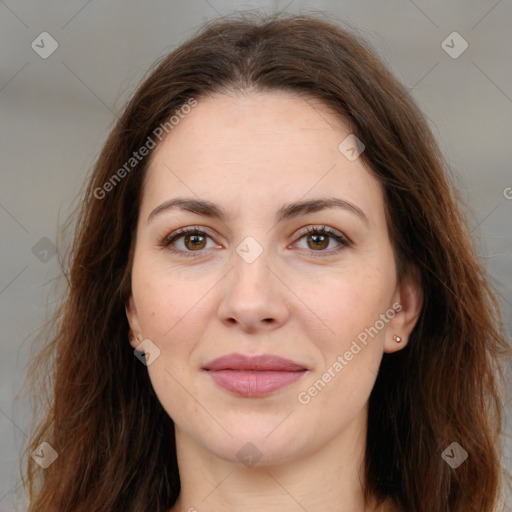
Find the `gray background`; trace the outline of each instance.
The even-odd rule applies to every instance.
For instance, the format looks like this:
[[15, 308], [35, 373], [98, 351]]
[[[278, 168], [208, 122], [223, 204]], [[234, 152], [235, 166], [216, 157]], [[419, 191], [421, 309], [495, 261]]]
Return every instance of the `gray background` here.
[[[185, 40], [206, 20], [238, 10], [286, 10], [292, 12], [328, 11], [360, 28], [396, 76], [408, 87], [426, 115], [455, 174], [457, 183], [472, 210], [470, 219], [479, 250], [499, 292], [508, 334], [512, 331], [511, 223], [512, 195], [511, 147], [512, 135], [512, 0], [459, 0], [450, 2], [418, 0], [371, 0], [264, 1], [248, 3], [221, 0], [125, 1], [76, 0], [64, 2], [0, 0], [0, 157], [1, 165], [0, 216], [1, 234], [0, 301], [1, 348], [0, 369], [0, 512], [12, 510], [16, 496], [23, 497], [18, 470], [19, 455], [29, 433], [28, 397], [13, 400], [24, 378], [32, 333], [54, 306], [48, 304], [52, 278], [60, 275], [58, 256], [51, 253], [59, 227], [69, 212], [119, 110], [153, 61]], [[468, 42], [468, 49], [457, 58], [449, 57], [440, 44], [455, 30]], [[56, 51], [44, 60], [30, 45], [43, 32], [48, 32], [59, 43]], [[510, 468], [510, 445], [508, 441], [508, 464]]]

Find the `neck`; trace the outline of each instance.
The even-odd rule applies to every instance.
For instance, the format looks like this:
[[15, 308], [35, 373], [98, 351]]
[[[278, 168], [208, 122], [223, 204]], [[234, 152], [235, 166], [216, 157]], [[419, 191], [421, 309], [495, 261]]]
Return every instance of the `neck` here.
[[241, 510], [245, 512], [282, 512], [304, 510], [330, 510], [340, 512], [372, 512], [376, 509], [375, 502], [365, 503], [363, 491], [367, 411], [366, 407], [346, 430], [315, 451], [287, 461], [277, 461], [273, 464], [249, 467], [219, 458], [206, 450], [176, 426], [176, 445], [181, 484], [180, 497], [171, 512], [231, 512]]

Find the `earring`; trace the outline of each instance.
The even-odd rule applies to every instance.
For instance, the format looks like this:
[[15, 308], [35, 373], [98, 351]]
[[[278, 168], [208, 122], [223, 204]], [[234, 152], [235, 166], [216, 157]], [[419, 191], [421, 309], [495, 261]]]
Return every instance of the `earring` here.
[[400, 336], [396, 335], [394, 335], [393, 338], [395, 342], [400, 343], [402, 340]]

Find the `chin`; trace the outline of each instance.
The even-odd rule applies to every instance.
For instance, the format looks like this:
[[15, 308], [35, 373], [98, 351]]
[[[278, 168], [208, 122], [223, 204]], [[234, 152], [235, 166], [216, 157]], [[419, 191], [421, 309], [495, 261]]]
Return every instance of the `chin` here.
[[247, 435], [242, 437], [236, 437], [226, 442], [223, 442], [221, 446], [217, 445], [207, 447], [214, 455], [221, 459], [231, 463], [243, 465], [249, 468], [255, 466], [259, 467], [268, 466], [273, 466], [285, 463], [299, 456], [298, 448], [295, 442], [292, 447], [289, 442], [284, 440], [276, 440], [270, 441], [263, 436], [257, 437]]
[[217, 439], [210, 437], [200, 439], [204, 447], [218, 457], [228, 462], [239, 464], [241, 463], [249, 467], [255, 464], [259, 466], [266, 465], [275, 465], [289, 461], [307, 451], [308, 440], [305, 435], [306, 430], [304, 425], [285, 424], [288, 419], [283, 422], [283, 416], [277, 420], [273, 417], [258, 418], [253, 414], [248, 418], [243, 418], [228, 424], [223, 424], [230, 435], [218, 432]]

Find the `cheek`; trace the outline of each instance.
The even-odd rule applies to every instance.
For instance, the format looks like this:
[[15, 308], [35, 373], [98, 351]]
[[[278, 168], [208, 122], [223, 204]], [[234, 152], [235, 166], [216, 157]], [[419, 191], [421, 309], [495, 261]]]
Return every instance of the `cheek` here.
[[[394, 273], [390, 271], [386, 273], [375, 267], [366, 266], [362, 268], [351, 268], [349, 272], [343, 272], [332, 274], [316, 280], [314, 286], [302, 287], [297, 295], [307, 298], [306, 303], [312, 314], [316, 317], [315, 321], [305, 322], [304, 326], [308, 331], [317, 345], [331, 354], [342, 349], [366, 329], [374, 325], [381, 315], [387, 311], [394, 289]], [[304, 319], [311, 318], [310, 314], [302, 316]], [[315, 333], [311, 329], [318, 329]]]
[[144, 337], [150, 339], [159, 349], [159, 356], [147, 368], [153, 389], [162, 405], [172, 419], [182, 424], [200, 416], [200, 411], [197, 404], [183, 389], [184, 385], [195, 397], [198, 391], [188, 382], [190, 356], [204, 331], [206, 319], [211, 317], [211, 311], [206, 309], [208, 304], [202, 284], [179, 277], [177, 272], [138, 272], [134, 269], [132, 282], [134, 296]]
[[[323, 336], [316, 336], [310, 340], [315, 344], [317, 352], [317, 364], [311, 377], [301, 388], [297, 400], [314, 425], [314, 430], [319, 429], [333, 435], [357, 416], [366, 403], [373, 388], [383, 354], [383, 342], [386, 328], [373, 330], [381, 315], [386, 313], [392, 291], [387, 280], [368, 275], [368, 279], [361, 279], [355, 275], [342, 281], [336, 286], [331, 285], [329, 293], [317, 296], [316, 303], [320, 316], [327, 327], [323, 329]], [[315, 335], [309, 330], [309, 337]]]
[[[194, 326], [200, 327], [202, 318], [208, 318], [205, 309], [207, 302], [205, 295], [207, 290], [211, 287], [208, 279], [202, 278], [187, 279], [175, 271], [158, 271], [156, 266], [149, 265], [145, 266], [156, 270], [153, 272], [138, 272], [135, 266], [132, 279], [133, 293], [141, 325], [142, 332], [145, 336], [164, 348], [179, 333], [182, 340], [182, 334], [190, 336]], [[189, 322], [192, 317], [195, 322]]]
[[357, 268], [352, 267], [350, 272], [341, 273], [324, 285], [325, 293], [316, 292], [313, 296], [314, 306], [325, 327], [323, 336], [318, 336], [314, 339], [321, 362], [309, 381], [302, 389], [302, 402], [310, 410], [326, 411], [319, 416], [323, 417], [333, 415], [332, 420], [335, 424], [337, 411], [344, 410], [344, 417], [349, 418], [356, 414], [366, 402], [373, 387], [383, 353], [383, 345], [387, 322], [381, 321], [382, 315], [387, 315], [388, 322], [394, 315], [394, 311], [390, 312], [389, 308], [395, 285], [393, 267], [390, 259], [390, 268], [385, 272], [380, 265], [363, 265]]

